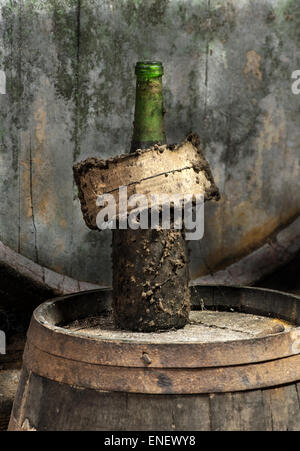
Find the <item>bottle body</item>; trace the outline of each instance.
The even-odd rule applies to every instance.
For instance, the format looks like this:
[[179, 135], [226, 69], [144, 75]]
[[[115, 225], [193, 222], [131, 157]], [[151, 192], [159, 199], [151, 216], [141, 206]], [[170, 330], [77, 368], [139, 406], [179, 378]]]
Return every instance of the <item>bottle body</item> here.
[[[113, 230], [112, 250], [113, 270], [113, 300], [115, 323], [118, 328], [142, 332], [147, 332], [184, 327], [188, 322], [190, 307], [190, 295], [188, 283], [189, 278], [188, 269], [188, 254], [184, 231], [174, 230], [154, 230], [150, 229], [126, 230]], [[161, 63], [151, 62], [139, 62], [136, 66], [137, 83], [134, 128], [131, 150], [132, 153], [139, 149], [145, 149], [155, 144], [166, 144], [162, 87], [162, 79], [163, 69]]]
[[166, 139], [164, 123], [164, 114], [163, 99], [162, 82], [163, 68], [161, 63], [153, 62], [138, 62], [135, 71], [137, 79], [136, 84], [136, 95], [133, 136], [131, 146], [131, 152], [141, 149], [145, 149], [155, 144], [166, 144]]
[[152, 332], [184, 327], [188, 321], [190, 309], [190, 295], [188, 283], [189, 278], [188, 259], [188, 252], [183, 230], [132, 230], [127, 230], [114, 230], [112, 243], [113, 281], [113, 296], [115, 323], [117, 327], [121, 329], [142, 332]]

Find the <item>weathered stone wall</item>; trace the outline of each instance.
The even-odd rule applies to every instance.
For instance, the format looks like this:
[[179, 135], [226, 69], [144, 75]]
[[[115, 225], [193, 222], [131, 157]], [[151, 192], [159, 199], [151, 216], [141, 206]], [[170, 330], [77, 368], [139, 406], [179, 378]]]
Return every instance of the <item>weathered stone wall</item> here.
[[193, 278], [236, 260], [267, 240], [276, 230], [300, 214], [300, 96], [293, 95], [291, 73], [300, 68], [300, 0], [72, 0], [0, 0], [0, 70], [5, 70], [7, 81], [6, 94], [0, 96], [0, 240], [18, 252], [49, 268], [78, 279], [105, 284], [110, 283], [110, 232], [89, 232], [83, 221], [72, 174], [72, 164], [89, 156], [105, 158], [128, 151], [131, 138], [135, 90], [133, 67], [137, 60], [147, 58], [162, 60], [165, 68], [164, 88], [168, 142], [180, 141], [191, 130], [199, 133], [222, 196], [221, 202], [206, 204], [206, 235], [202, 241], [191, 243], [191, 269]]

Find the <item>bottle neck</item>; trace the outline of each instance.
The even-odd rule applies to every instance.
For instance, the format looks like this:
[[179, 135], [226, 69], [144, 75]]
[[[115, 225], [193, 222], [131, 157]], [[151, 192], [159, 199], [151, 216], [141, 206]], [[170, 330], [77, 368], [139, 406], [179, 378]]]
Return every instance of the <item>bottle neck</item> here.
[[137, 77], [136, 92], [136, 96], [133, 137], [131, 147], [131, 153], [139, 149], [145, 149], [155, 144], [166, 144], [166, 139], [164, 121], [163, 95], [162, 90], [162, 76], [157, 76], [159, 77], [149, 78]]

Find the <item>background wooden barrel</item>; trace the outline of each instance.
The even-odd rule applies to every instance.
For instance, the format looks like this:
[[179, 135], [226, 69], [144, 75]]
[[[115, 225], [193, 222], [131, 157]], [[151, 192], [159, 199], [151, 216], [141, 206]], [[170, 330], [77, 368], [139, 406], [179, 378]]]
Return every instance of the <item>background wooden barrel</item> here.
[[277, 233], [293, 222], [300, 212], [299, 142], [299, 96], [293, 95], [291, 74], [299, 68], [299, 2], [295, 0], [228, 1], [202, 0], [190, 3], [181, 0], [149, 1], [66, 0], [43, 2], [0, 0], [0, 69], [6, 73], [6, 95], [0, 94], [0, 240], [14, 251], [39, 264], [41, 275], [44, 267], [77, 280], [106, 285], [111, 283], [110, 254], [110, 233], [88, 231], [84, 225], [72, 176], [72, 163], [91, 156], [106, 158], [130, 150], [135, 89], [133, 66], [138, 59], [155, 58], [164, 62], [164, 76], [167, 135], [170, 143], [180, 141], [191, 129], [199, 133], [222, 197], [220, 203], [206, 206], [206, 230], [204, 240], [191, 243], [191, 274], [193, 279], [224, 269], [262, 246], [268, 255], [254, 272], [245, 264], [228, 272], [225, 278], [240, 284], [239, 274], [249, 272], [253, 281], [291, 257], [299, 248], [299, 229], [290, 238], [288, 246], [273, 240]]
[[219, 286], [215, 287], [192, 287], [191, 292], [194, 309], [213, 309], [260, 314], [291, 322], [295, 327], [280, 333], [265, 332], [262, 336], [236, 340], [207, 342], [194, 340], [165, 341], [162, 334], [158, 340], [153, 339], [153, 334], [140, 334], [138, 339], [129, 332], [121, 339], [104, 339], [86, 335], [58, 325], [92, 316], [103, 314], [110, 308], [111, 291], [92, 291], [69, 296], [44, 303], [35, 312], [29, 329], [21, 379], [15, 401], [10, 423], [10, 430], [300, 430], [300, 414], [298, 392], [300, 385], [300, 301], [298, 297], [270, 290]]

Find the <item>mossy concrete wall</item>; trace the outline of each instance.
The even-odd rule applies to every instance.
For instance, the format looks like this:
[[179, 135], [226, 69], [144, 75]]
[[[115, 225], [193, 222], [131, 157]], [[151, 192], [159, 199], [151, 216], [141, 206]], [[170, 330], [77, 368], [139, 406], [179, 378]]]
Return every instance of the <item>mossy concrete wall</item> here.
[[191, 270], [193, 279], [244, 256], [300, 213], [300, 97], [291, 92], [291, 73], [300, 68], [300, 0], [0, 0], [0, 69], [5, 71], [7, 80], [6, 95], [0, 95], [0, 240], [18, 252], [45, 266], [78, 279], [105, 284], [110, 284], [110, 232], [90, 232], [84, 224], [72, 175], [72, 164], [89, 156], [105, 158], [128, 151], [131, 139], [135, 89], [133, 69], [136, 60], [154, 58], [162, 61], [165, 67], [164, 86], [167, 137], [170, 143], [179, 141], [191, 130], [199, 133], [222, 196], [221, 202], [206, 205], [206, 229], [204, 239], [199, 242], [191, 242]]

